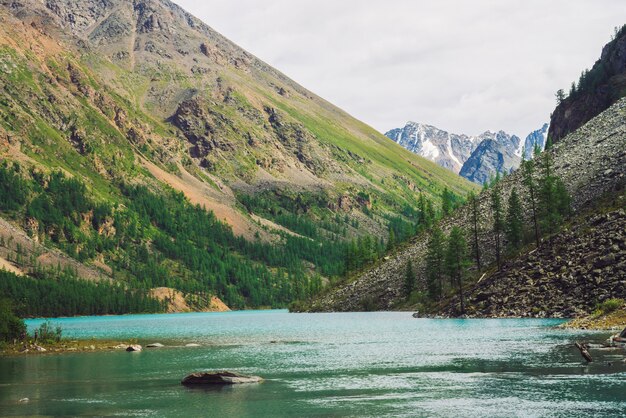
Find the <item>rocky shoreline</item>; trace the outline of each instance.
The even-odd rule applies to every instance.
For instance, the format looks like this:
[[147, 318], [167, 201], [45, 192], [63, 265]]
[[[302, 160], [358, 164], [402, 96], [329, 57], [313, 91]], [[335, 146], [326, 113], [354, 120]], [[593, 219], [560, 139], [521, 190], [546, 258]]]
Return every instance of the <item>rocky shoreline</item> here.
[[151, 350], [165, 348], [186, 348], [201, 347], [201, 344], [193, 343], [164, 344], [157, 342], [144, 343], [145, 345], [138, 344], [136, 340], [125, 341], [111, 340], [85, 339], [67, 340], [64, 339], [59, 342], [34, 342], [30, 340], [26, 342], [18, 342], [14, 344], [10, 343], [0, 347], [0, 356], [15, 355], [52, 354], [95, 352], [115, 351], [140, 352], [146, 349]]
[[626, 328], [626, 307], [623, 308], [605, 315], [597, 316], [591, 315], [586, 317], [574, 319], [562, 325], [561, 328], [572, 329], [592, 330], [605, 331], [620, 331]]
[[60, 353], [83, 352], [110, 351], [126, 349], [131, 343], [109, 340], [101, 340], [90, 339], [86, 340], [63, 340], [59, 342], [32, 342], [34, 341], [11, 343], [0, 348], [0, 355], [26, 355], [41, 354]]

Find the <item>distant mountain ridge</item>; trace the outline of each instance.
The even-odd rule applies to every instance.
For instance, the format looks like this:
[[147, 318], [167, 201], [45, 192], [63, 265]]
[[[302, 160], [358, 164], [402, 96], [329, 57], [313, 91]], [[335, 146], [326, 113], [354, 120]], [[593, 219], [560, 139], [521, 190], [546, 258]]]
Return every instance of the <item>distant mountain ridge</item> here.
[[497, 173], [509, 173], [519, 166], [522, 158], [532, 158], [532, 151], [536, 145], [542, 150], [545, 146], [548, 128], [548, 124], [544, 124], [542, 128], [532, 132], [522, 141], [517, 135], [510, 135], [503, 131], [493, 132], [487, 131], [478, 136], [450, 133], [430, 125], [409, 121], [404, 128], [391, 129], [385, 135], [392, 140], [410, 151], [429, 159], [469, 180], [480, 184], [484, 183]]
[[461, 170], [463, 164], [469, 157], [480, 141], [480, 137], [473, 137], [462, 134], [460, 135], [447, 132], [431, 125], [408, 121], [404, 128], [399, 128], [388, 131], [385, 135], [410, 151], [429, 159], [446, 168], [457, 173]]

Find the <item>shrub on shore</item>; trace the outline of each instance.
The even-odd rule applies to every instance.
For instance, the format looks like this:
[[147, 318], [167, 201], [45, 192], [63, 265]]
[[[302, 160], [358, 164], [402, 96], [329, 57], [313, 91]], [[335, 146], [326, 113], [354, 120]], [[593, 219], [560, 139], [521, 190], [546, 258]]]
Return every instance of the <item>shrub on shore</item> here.
[[11, 301], [7, 299], [0, 299], [0, 341], [5, 342], [9, 342], [24, 336], [26, 331], [26, 326], [23, 320], [15, 315]]
[[603, 302], [596, 305], [596, 308], [593, 313], [593, 317], [597, 317], [611, 313], [624, 306], [625, 302], [623, 299], [616, 298], [612, 298], [606, 300]]

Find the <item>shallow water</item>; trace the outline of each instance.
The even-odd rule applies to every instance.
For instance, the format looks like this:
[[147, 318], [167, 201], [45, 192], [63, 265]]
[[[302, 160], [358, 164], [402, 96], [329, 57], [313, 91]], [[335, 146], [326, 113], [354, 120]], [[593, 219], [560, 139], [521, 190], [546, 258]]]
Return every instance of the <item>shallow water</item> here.
[[[0, 358], [0, 415], [194, 416], [315, 416], [324, 417], [357, 416], [553, 417], [624, 416], [626, 409], [626, 365], [607, 365], [605, 360], [586, 366], [572, 344], [576, 339], [601, 341], [608, 333], [587, 333], [555, 329], [556, 320], [443, 320], [413, 319], [410, 313], [289, 314], [284, 311], [247, 311], [243, 312], [160, 315], [138, 315], [57, 319], [68, 337], [120, 339], [137, 338], [140, 343], [159, 342], [172, 346], [198, 342], [202, 347], [169, 347], [134, 353], [119, 352], [73, 353]], [[265, 383], [207, 390], [182, 388], [179, 379], [192, 371], [226, 369], [265, 377]], [[39, 320], [30, 320], [29, 327], [39, 326]], [[23, 397], [31, 399], [27, 404], [17, 403]]]

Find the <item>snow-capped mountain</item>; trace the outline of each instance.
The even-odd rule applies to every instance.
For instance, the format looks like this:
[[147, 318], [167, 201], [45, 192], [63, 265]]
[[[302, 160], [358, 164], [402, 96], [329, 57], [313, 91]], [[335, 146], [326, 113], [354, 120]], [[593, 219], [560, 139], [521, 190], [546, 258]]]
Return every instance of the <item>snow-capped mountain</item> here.
[[537, 144], [543, 151], [546, 140], [548, 125], [544, 125], [541, 129], [534, 131], [523, 141], [517, 135], [510, 135], [503, 131], [493, 132], [489, 131], [477, 136], [450, 133], [430, 125], [413, 122], [408, 122], [405, 127], [388, 131], [385, 135], [407, 149], [435, 162], [476, 183], [484, 183], [497, 173], [508, 173], [519, 167], [522, 158], [532, 158], [532, 151]]
[[523, 149], [521, 149], [519, 153], [520, 157], [527, 159], [532, 159], [535, 146], [538, 146], [541, 151], [544, 150], [547, 139], [549, 124], [545, 123], [541, 129], [533, 131], [527, 136], [525, 140]]
[[486, 182], [497, 173], [509, 173], [519, 167], [521, 162], [520, 151], [523, 147], [523, 143], [521, 139], [514, 135], [509, 135], [502, 131], [495, 133], [489, 131], [478, 137], [482, 139], [478, 146], [465, 162], [459, 174], [467, 179], [476, 183], [482, 184]]
[[388, 137], [407, 149], [459, 174], [463, 164], [480, 142], [479, 137], [472, 137], [465, 135], [452, 134], [433, 126], [414, 122], [408, 122], [404, 128], [393, 129], [385, 134]]

